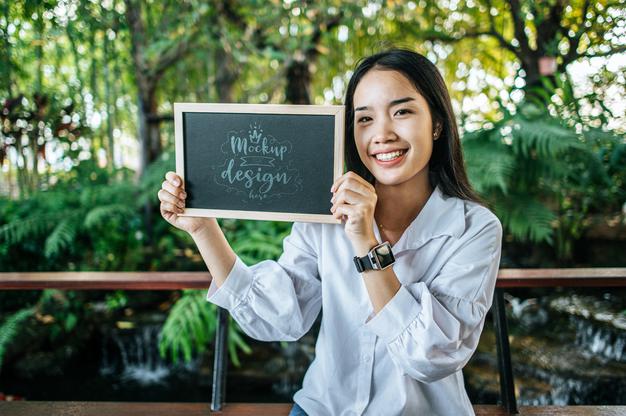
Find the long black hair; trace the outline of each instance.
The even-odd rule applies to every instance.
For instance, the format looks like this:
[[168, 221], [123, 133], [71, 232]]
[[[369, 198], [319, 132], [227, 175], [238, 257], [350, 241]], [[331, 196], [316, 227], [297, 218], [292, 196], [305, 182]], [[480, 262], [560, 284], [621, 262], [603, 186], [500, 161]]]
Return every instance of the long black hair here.
[[429, 179], [433, 187], [438, 185], [445, 195], [478, 202], [480, 201], [469, 183], [465, 169], [458, 129], [445, 82], [434, 64], [422, 55], [407, 49], [390, 49], [365, 58], [360, 61], [348, 84], [345, 103], [346, 110], [345, 127], [346, 138], [345, 149], [346, 170], [353, 171], [374, 185], [375, 179], [360, 159], [354, 137], [354, 107], [353, 98], [357, 86], [365, 74], [372, 69], [381, 70], [393, 70], [403, 74], [414, 85], [416, 89], [425, 99], [429, 106], [433, 126], [440, 125], [440, 134], [438, 139], [434, 141], [432, 154], [429, 163]]

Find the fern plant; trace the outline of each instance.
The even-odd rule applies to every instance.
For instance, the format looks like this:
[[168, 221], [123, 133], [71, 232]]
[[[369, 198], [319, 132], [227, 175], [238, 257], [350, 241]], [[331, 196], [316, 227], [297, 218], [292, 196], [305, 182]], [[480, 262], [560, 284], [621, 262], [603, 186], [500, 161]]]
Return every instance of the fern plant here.
[[34, 314], [34, 308], [28, 307], [29, 308], [24, 308], [17, 311], [8, 316], [0, 326], [0, 371], [2, 370], [2, 366], [7, 348], [21, 330], [23, 326], [22, 324]]
[[[191, 360], [195, 352], [202, 353], [213, 339], [215, 334], [216, 326], [217, 307], [206, 301], [206, 291], [187, 290], [183, 292], [181, 297], [172, 308], [161, 331], [159, 346], [161, 357], [169, 356], [173, 361], [177, 361], [181, 355], [187, 361]], [[233, 249], [245, 263], [253, 264], [266, 259], [277, 259], [282, 252], [282, 241], [289, 234], [292, 224], [283, 222], [271, 222], [222, 219], [220, 224]], [[229, 320], [228, 331], [228, 349], [231, 360], [238, 367], [240, 363], [238, 352], [250, 353], [251, 349], [246, 343], [242, 335], [242, 331], [233, 320]]]
[[[83, 269], [114, 270], [122, 268], [137, 268], [141, 255], [131, 259], [127, 254], [136, 252], [142, 244], [136, 237], [142, 228], [142, 216], [136, 203], [138, 191], [136, 186], [126, 178], [126, 172], [116, 172], [122, 179], [111, 177], [104, 171], [96, 168], [90, 163], [84, 163], [88, 166], [72, 171], [55, 186], [15, 203], [4, 201], [6, 216], [0, 222], [0, 253], [11, 257], [10, 267], [17, 271], [28, 266], [17, 262], [15, 258], [25, 258], [30, 266], [42, 270], [70, 270]], [[18, 256], [11, 256], [11, 252], [23, 254]]]
[[[216, 316], [217, 306], [206, 301], [206, 291], [190, 290], [185, 290], [180, 298], [172, 308], [160, 333], [159, 350], [162, 357], [169, 356], [173, 362], [177, 362], [181, 356], [187, 362], [191, 361], [195, 352], [202, 353], [213, 340], [216, 329]], [[241, 331], [236, 324], [228, 324], [228, 343], [227, 347], [232, 361], [235, 365], [240, 366], [238, 351], [248, 354], [252, 351], [241, 335]]]
[[[619, 185], [626, 170], [623, 164], [618, 166], [625, 145], [621, 136], [605, 129], [591, 126], [588, 119], [579, 115], [577, 104], [570, 84], [562, 80], [559, 86], [544, 84], [544, 89], [532, 97], [545, 96], [546, 100], [558, 95], [562, 106], [526, 101], [512, 112], [502, 106], [502, 119], [487, 121], [482, 129], [466, 133], [462, 139], [470, 179], [475, 188], [491, 206], [502, 222], [506, 232], [518, 241], [534, 243], [547, 243], [555, 247], [558, 259], [565, 260], [571, 259], [573, 242], [581, 236], [585, 217], [593, 209], [599, 210], [618, 207], [624, 200], [624, 190]], [[598, 192], [604, 192], [604, 198], [598, 198]]]

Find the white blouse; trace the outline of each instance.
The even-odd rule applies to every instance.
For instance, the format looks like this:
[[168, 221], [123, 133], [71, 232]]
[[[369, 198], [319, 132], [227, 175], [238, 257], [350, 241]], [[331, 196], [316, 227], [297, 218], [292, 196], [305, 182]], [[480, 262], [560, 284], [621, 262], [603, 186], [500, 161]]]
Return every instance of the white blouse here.
[[[310, 415], [470, 415], [475, 414], [464, 387], [462, 370], [477, 346], [487, 312], [491, 304], [500, 259], [502, 230], [499, 220], [486, 208], [478, 204], [443, 195], [437, 186], [421, 211], [392, 248], [397, 262], [392, 266], [402, 286], [392, 299], [375, 315], [363, 281], [353, 262], [353, 250], [341, 224], [294, 223], [291, 234], [282, 242], [284, 251], [278, 261], [266, 260], [248, 268], [239, 257], [221, 288], [210, 286], [206, 299], [228, 310], [239, 325], [249, 336], [262, 341], [296, 341], [310, 329], [322, 308], [323, 314], [316, 346], [316, 356], [304, 378], [302, 387], [293, 398]], [[374, 233], [380, 243], [378, 228], [374, 223]]]

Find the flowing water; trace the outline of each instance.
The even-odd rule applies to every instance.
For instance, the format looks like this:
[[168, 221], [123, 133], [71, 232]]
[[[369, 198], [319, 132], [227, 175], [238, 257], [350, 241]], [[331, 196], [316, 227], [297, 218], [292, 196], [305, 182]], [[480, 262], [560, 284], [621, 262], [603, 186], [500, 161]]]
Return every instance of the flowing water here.
[[[550, 293], [547, 295], [507, 294], [509, 328], [517, 398], [519, 405], [626, 404], [626, 304], [621, 294], [580, 294], [575, 292]], [[211, 396], [212, 351], [194, 358], [191, 362], [174, 364], [161, 358], [158, 352], [158, 338], [164, 315], [157, 319], [138, 320], [129, 328], [117, 328], [114, 322], [100, 324], [84, 351], [79, 354], [74, 364], [56, 370], [52, 361], [40, 365], [47, 373], [10, 371], [11, 366], [0, 375], [0, 390], [6, 394], [16, 394], [31, 400], [102, 400], [125, 401], [209, 401]], [[264, 343], [246, 339], [253, 349], [253, 355], [240, 355], [242, 365], [238, 368], [229, 365], [226, 394], [228, 401], [288, 402], [299, 387], [304, 373], [314, 355], [314, 346], [317, 329], [315, 328], [297, 343]], [[476, 353], [464, 371], [468, 392], [473, 403], [496, 403], [499, 393], [493, 326], [489, 316]], [[24, 358], [28, 364], [35, 358]]]
[[[611, 293], [597, 294], [582, 294], [575, 291], [566, 291], [536, 298], [507, 295], [511, 351], [515, 377], [516, 393], [520, 405], [535, 405], [626, 404], [626, 328], [624, 311], [626, 307], [623, 297]], [[496, 353], [492, 343], [483, 343], [476, 356]], [[487, 327], [482, 338], [495, 338]], [[477, 361], [484, 367], [489, 361], [483, 357]], [[491, 388], [497, 390], [500, 386], [492, 384]], [[492, 361], [492, 371], [498, 371]], [[466, 370], [471, 374], [471, 365]]]

